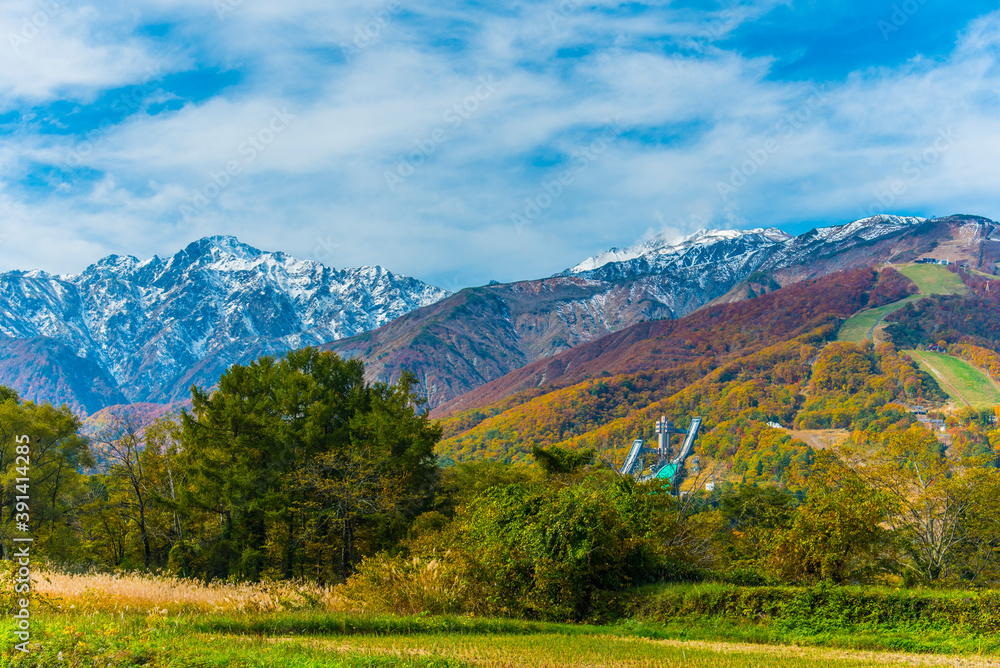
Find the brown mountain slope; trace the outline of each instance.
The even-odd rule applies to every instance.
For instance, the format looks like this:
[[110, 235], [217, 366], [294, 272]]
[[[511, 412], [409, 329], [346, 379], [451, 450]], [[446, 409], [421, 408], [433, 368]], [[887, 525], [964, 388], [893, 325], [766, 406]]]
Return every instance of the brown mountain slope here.
[[[993, 274], [1000, 259], [1000, 225], [968, 215], [926, 221], [881, 217], [813, 231], [784, 241], [751, 233], [740, 236], [719, 235], [711, 243], [687, 245], [677, 255], [658, 255], [656, 248], [643, 257], [610, 262], [594, 269], [544, 279], [469, 289], [431, 306], [419, 309], [373, 332], [326, 344], [324, 348], [365, 361], [368, 380], [395, 381], [404, 368], [415, 372], [431, 408], [439, 415], [508, 396], [510, 389], [489, 390], [442, 410], [444, 404], [531, 363], [553, 359], [518, 376], [514, 386], [522, 389], [548, 383], [567, 372], [555, 355], [644, 321], [647, 328], [626, 334], [644, 339], [668, 334], [671, 326], [654, 320], [680, 317], [706, 305], [737, 302], [773, 289], [835, 272], [892, 261], [900, 262], [946, 252], [949, 259], [966, 258], [972, 267]], [[580, 355], [629, 344], [628, 339], [612, 338]], [[664, 349], [658, 355], [678, 357], [678, 352]], [[676, 258], [662, 265], [662, 257]], [[585, 361], [573, 357], [573, 365]]]
[[[525, 364], [527, 359], [520, 347], [520, 339], [511, 320], [510, 309], [492, 287], [467, 289], [431, 306], [405, 315], [377, 330], [322, 346], [346, 357], [360, 356], [365, 360], [368, 379], [396, 378], [400, 369], [410, 370], [420, 378], [430, 402], [435, 403], [442, 397], [450, 397], [504, 375], [508, 370]], [[469, 321], [478, 323], [478, 327], [468, 328]]]
[[[608, 282], [575, 276], [563, 276], [539, 280], [466, 289], [442, 301], [406, 315], [374, 331], [324, 345], [324, 349], [349, 357], [361, 356], [365, 361], [369, 380], [395, 380], [403, 368], [416, 373], [432, 408], [538, 359], [548, 357], [627, 326], [652, 319], [674, 317], [674, 311], [656, 295], [667, 278], [654, 276], [631, 281]], [[690, 311], [701, 302], [695, 301], [684, 307]]]
[[550, 388], [565, 387], [602, 374], [631, 374], [648, 370], [672, 368], [695, 362], [704, 362], [709, 370], [725, 360], [836, 322], [867, 306], [870, 291], [876, 286], [877, 273], [869, 269], [857, 269], [802, 282], [751, 300], [706, 308], [678, 320], [641, 323], [547, 359], [537, 361], [463, 395], [433, 411], [433, 415], [442, 417], [486, 406], [514, 394], [543, 386]]
[[0, 385], [17, 388], [23, 399], [39, 402], [48, 401], [51, 396], [65, 396], [74, 398], [66, 403], [75, 413], [85, 415], [99, 410], [107, 405], [127, 402], [114, 381], [96, 362], [79, 356], [68, 346], [54, 339], [45, 337], [37, 337], [30, 339], [0, 338]]

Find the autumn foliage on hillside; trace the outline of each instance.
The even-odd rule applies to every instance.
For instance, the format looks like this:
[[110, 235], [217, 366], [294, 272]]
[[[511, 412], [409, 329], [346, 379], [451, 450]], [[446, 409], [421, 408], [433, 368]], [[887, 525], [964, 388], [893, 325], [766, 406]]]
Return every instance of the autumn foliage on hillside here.
[[[935, 382], [889, 344], [825, 343], [835, 333], [836, 310], [853, 300], [852, 308], [865, 308], [869, 302], [875, 274], [864, 269], [834, 283], [842, 291], [833, 295], [818, 281], [795, 294], [801, 309], [814, 314], [830, 308], [812, 321], [822, 326], [784, 341], [751, 343], [753, 333], [788, 331], [784, 324], [797, 314], [773, 308], [765, 314], [743, 304], [729, 313], [756, 315], [753, 321], [734, 319], [714, 328], [698, 329], [704, 348], [710, 353], [693, 362], [673, 368], [596, 378], [537, 396], [522, 395], [525, 400], [499, 412], [488, 409], [467, 412], [445, 422], [446, 438], [438, 447], [438, 455], [451, 460], [486, 459], [525, 461], [532, 447], [556, 445], [577, 450], [591, 448], [619, 464], [633, 438], [653, 438], [651, 426], [661, 414], [683, 428], [694, 414], [704, 419], [697, 452], [724, 461], [727, 470], [755, 482], [801, 480], [812, 456], [809, 447], [768, 422], [808, 429], [867, 429], [909, 424], [914, 419], [903, 404], [936, 402], [945, 399]], [[730, 351], [751, 348], [749, 354], [724, 354], [725, 338], [739, 322], [747, 333]], [[692, 322], [677, 323], [670, 340], [679, 332], [695, 332]], [[759, 304], [773, 295], [751, 300]], [[844, 295], [849, 285], [855, 292]], [[894, 278], [886, 283], [900, 285]], [[708, 339], [714, 333], [720, 340]]]
[[795, 425], [802, 429], [866, 429], [875, 421], [894, 423], [907, 418], [905, 408], [894, 402], [943, 401], [945, 397], [934, 381], [911, 362], [903, 358], [891, 344], [881, 344], [877, 348], [867, 341], [861, 344], [838, 342], [829, 344], [816, 359], [810, 384], [810, 397], [795, 420]]
[[[874, 349], [868, 344], [832, 344], [822, 351], [803, 337], [768, 348], [725, 365], [697, 383], [668, 398], [560, 445], [564, 447], [610, 449], [621, 458], [621, 445], [642, 434], [643, 428], [662, 414], [681, 425], [686, 425], [693, 414], [703, 417], [703, 432], [696, 451], [724, 461], [727, 469], [750, 482], [800, 482], [811, 457], [811, 449], [782, 430], [769, 428], [768, 422], [812, 428], [838, 427], [848, 429], [886, 428], [892, 425], [907, 425], [914, 419], [899, 402], [941, 398], [940, 392], [930, 379], [887, 344]], [[822, 373], [815, 383], [816, 366]], [[803, 390], [811, 388], [808, 400]]]
[[972, 273], [956, 265], [949, 265], [948, 270], [956, 273], [975, 295], [982, 298], [995, 298], [1000, 287], [1000, 277], [995, 277], [989, 278], [981, 274]]
[[[705, 425], [698, 451], [733, 456], [745, 440], [745, 468], [780, 476], [794, 457], [802, 465], [808, 464], [808, 449], [801, 442], [789, 451], [790, 437], [778, 430], [767, 430], [763, 444], [758, 442], [767, 421], [792, 421], [802, 401], [799, 391], [809, 378], [809, 361], [819, 350], [803, 340], [774, 345], [750, 356], [729, 363], [694, 382], [663, 389], [669, 396], [650, 402], [639, 392], [629, 406], [616, 400], [631, 390], [644, 389], [641, 374], [591, 381], [548, 394], [484, 422], [475, 429], [442, 442], [438, 449], [439, 455], [457, 459], [494, 458], [509, 461], [526, 460], [530, 447], [560, 442], [557, 427], [569, 424], [578, 428], [575, 434], [564, 434], [561, 446], [576, 449], [594, 448], [613, 459], [623, 457], [624, 447], [637, 437], [650, 437], [649, 427], [662, 413], [683, 428], [689, 424], [692, 413], [705, 417]], [[772, 450], [766, 464], [754, 459], [758, 450]], [[646, 382], [665, 377], [657, 374], [646, 377]]]
[[703, 377], [709, 369], [699, 363], [692, 363], [678, 368], [599, 378], [549, 392], [525, 402], [512, 405], [505, 410], [494, 412], [495, 407], [467, 412], [443, 422], [445, 439], [438, 448], [439, 457], [457, 460], [486, 457], [507, 462], [525, 458], [534, 446], [548, 446], [594, 429], [611, 420], [627, 415], [630, 411], [650, 404], [674, 393]]
[[[674, 394], [728, 361], [809, 330], [808, 339], [817, 343], [832, 335], [839, 320], [866, 306], [877, 276], [872, 270], [860, 269], [798, 284], [750, 301], [707, 309], [680, 320], [644, 324], [558, 356], [566, 364], [574, 363], [573, 370], [562, 375], [562, 381], [580, 374], [579, 349], [587, 347], [594, 368], [608, 367], [592, 375], [598, 376], [566, 388], [532, 387], [488, 406], [464, 411], [443, 422], [446, 440], [437, 448], [440, 457], [457, 460], [485, 457], [507, 461], [524, 459], [533, 446], [546, 446], [578, 436]], [[624, 337], [630, 343], [623, 354], [611, 344]], [[643, 339], [639, 338], [645, 329], [668, 332]], [[630, 373], [611, 374], [613, 368], [639, 369]]]
[[802, 402], [801, 389], [808, 381], [810, 370], [809, 362], [818, 352], [817, 347], [802, 341], [794, 340], [773, 345], [749, 356], [727, 363], [698, 382], [663, 400], [639, 409], [592, 432], [569, 440], [560, 446], [577, 449], [594, 448], [621, 461], [626, 446], [662, 414], [684, 429], [690, 422], [690, 415], [703, 417], [702, 435], [699, 439], [698, 452], [727, 460], [730, 469], [751, 479], [761, 476], [766, 480], [783, 477], [788, 465], [804, 466], [809, 463], [809, 448], [803, 443], [794, 441], [784, 431], [766, 428], [768, 421], [791, 422]]
[[967, 343], [1000, 351], [1000, 288], [996, 288], [982, 296], [976, 294], [965, 296], [952, 295], [930, 297], [910, 304], [886, 317], [886, 332], [894, 344], [900, 349], [913, 348], [919, 345], [943, 340], [949, 343]]
[[987, 372], [988, 375], [996, 381], [1000, 382], [1000, 354], [992, 350], [972, 345], [957, 344], [949, 347], [949, 352], [973, 364]]
[[887, 267], [880, 272], [878, 283], [869, 296], [868, 306], [874, 308], [892, 303], [919, 292], [918, 287], [910, 279], [891, 267]]
[[872, 269], [857, 269], [799, 283], [751, 300], [707, 308], [677, 320], [642, 323], [525, 367], [470, 392], [436, 412], [442, 416], [486, 407], [516, 393], [541, 387], [556, 389], [606, 374], [616, 375], [671, 368], [707, 361], [709, 368], [714, 368], [728, 360], [749, 354], [766, 346], [827, 326], [832, 329], [843, 319], [866, 307], [878, 276]]
[[947, 418], [947, 427], [955, 448], [963, 456], [976, 458], [988, 465], [1000, 468], [1000, 405], [992, 409], [981, 409], [967, 408]]

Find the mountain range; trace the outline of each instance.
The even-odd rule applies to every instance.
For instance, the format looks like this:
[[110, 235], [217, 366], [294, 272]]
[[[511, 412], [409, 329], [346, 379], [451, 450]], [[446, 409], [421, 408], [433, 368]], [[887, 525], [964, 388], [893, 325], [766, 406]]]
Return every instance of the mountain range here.
[[638, 329], [653, 321], [678, 318], [711, 304], [744, 300], [791, 284], [846, 269], [932, 257], [961, 262], [986, 273], [995, 273], [1000, 259], [1000, 225], [972, 215], [932, 219], [878, 216], [792, 236], [779, 230], [701, 231], [680, 240], [659, 236], [624, 250], [611, 249], [548, 278], [468, 288], [454, 294], [378, 267], [338, 270], [283, 254], [259, 251], [230, 237], [205, 237], [167, 259], [108, 256], [77, 275], [56, 276], [33, 270], [0, 273], [0, 382], [18, 390], [25, 398], [63, 403], [84, 414], [122, 403], [168, 404], [186, 400], [191, 384], [211, 387], [228, 365], [313, 344], [365, 361], [368, 379], [394, 381], [405, 368], [414, 371], [431, 408], [438, 416], [574, 375], [572, 349], [617, 332], [608, 345], [644, 336]]
[[211, 388], [229, 365], [310, 345], [317, 345], [379, 327], [410, 311], [435, 302], [449, 294], [443, 290], [378, 267], [337, 270], [312, 261], [302, 261], [279, 252], [262, 252], [226, 235], [197, 240], [168, 259], [154, 257], [141, 262], [135, 257], [108, 256], [76, 275], [51, 275], [38, 271], [12, 271], [0, 275], [0, 383], [15, 387], [24, 398], [65, 403], [78, 412], [91, 413], [110, 405], [139, 402], [170, 403], [186, 400], [192, 384]]
[[435, 415], [444, 415], [467, 407], [485, 392], [497, 400], [510, 392], [492, 391], [531, 370], [542, 369], [528, 381], [511, 384], [520, 391], [532, 382], [541, 386], [564, 372], [561, 354], [583, 344], [649, 321], [679, 318], [709, 304], [738, 301], [780, 287], [847, 269], [940, 256], [993, 274], [1000, 259], [1000, 224], [973, 215], [930, 219], [881, 215], [841, 225], [815, 229], [794, 237], [778, 230], [700, 231], [677, 242], [661, 236], [625, 250], [615, 249], [589, 259], [550, 278], [465, 289], [431, 306], [416, 310], [379, 329], [325, 345], [343, 356], [364, 358], [370, 379], [392, 380], [405, 368], [416, 373]]

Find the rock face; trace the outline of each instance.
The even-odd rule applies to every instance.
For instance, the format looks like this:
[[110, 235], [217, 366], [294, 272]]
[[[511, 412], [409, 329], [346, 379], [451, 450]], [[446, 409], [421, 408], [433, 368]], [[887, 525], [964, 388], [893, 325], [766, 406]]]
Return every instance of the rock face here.
[[447, 296], [448, 292], [374, 266], [341, 271], [280, 253], [262, 252], [225, 235], [198, 240], [168, 259], [108, 256], [78, 275], [56, 276], [34, 271], [0, 274], [0, 383], [15, 387], [24, 398], [64, 403], [81, 412], [90, 413], [112, 404], [135, 402], [171, 403], [188, 398], [191, 384], [211, 387], [230, 364], [350, 336], [381, 326], [414, 309], [431, 304]]
[[1000, 226], [986, 219], [963, 215], [931, 220], [894, 216], [878, 216], [792, 236], [771, 228], [745, 231], [702, 231], [676, 242], [660, 237], [624, 250], [612, 249], [550, 278], [466, 289], [427, 308], [417, 310], [380, 329], [329, 344], [326, 348], [365, 360], [369, 379], [394, 380], [403, 368], [416, 372], [431, 408], [439, 408], [456, 397], [519, 368], [643, 321], [681, 317], [710, 303], [748, 298], [747, 279], [759, 287], [785, 285], [846, 269], [948, 254], [947, 259], [966, 261], [974, 268], [994, 274], [1000, 257]]

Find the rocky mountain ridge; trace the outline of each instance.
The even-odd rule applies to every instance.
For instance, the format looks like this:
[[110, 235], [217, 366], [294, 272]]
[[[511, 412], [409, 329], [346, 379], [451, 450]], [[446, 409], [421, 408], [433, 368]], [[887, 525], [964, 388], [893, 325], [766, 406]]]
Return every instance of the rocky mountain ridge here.
[[986, 219], [966, 215], [935, 219], [879, 216], [792, 236], [775, 229], [701, 231], [677, 241], [660, 236], [624, 250], [611, 249], [549, 278], [469, 288], [453, 294], [373, 266], [341, 271], [278, 253], [265, 253], [227, 237], [202, 238], [168, 259], [109, 256], [75, 276], [55, 276], [36, 271], [0, 273], [0, 382], [18, 389], [25, 398], [65, 403], [85, 414], [116, 404], [140, 402], [163, 404], [187, 400], [191, 384], [211, 388], [229, 365], [313, 344], [365, 361], [369, 380], [395, 381], [404, 368], [415, 372], [431, 409], [448, 412], [448, 403], [511, 372], [643, 322], [678, 318], [713, 303], [738, 301], [797, 282], [842, 270], [938, 255], [988, 273], [997, 273], [1000, 260], [1000, 226]]
[[111, 404], [131, 402], [166, 403], [186, 399], [191, 383], [211, 387], [229, 365], [259, 356], [327, 342], [377, 328], [414, 309], [434, 303], [449, 293], [377, 266], [340, 270], [280, 253], [263, 252], [227, 235], [198, 239], [167, 259], [155, 257], [140, 262], [136, 257], [110, 255], [75, 275], [52, 275], [38, 271], [16, 271], [0, 274], [0, 382], [15, 387], [27, 398], [66, 403], [80, 412], [93, 412]]
[[938, 248], [951, 243], [974, 268], [994, 272], [1000, 259], [1000, 226], [984, 218], [961, 216], [934, 219], [881, 215], [838, 226], [818, 228], [794, 237], [777, 230], [700, 232], [677, 241], [659, 237], [624, 250], [612, 249], [549, 278], [466, 289], [426, 309], [418, 309], [386, 327], [329, 344], [327, 348], [346, 356], [364, 358], [370, 379], [393, 380], [403, 368], [416, 372], [435, 414], [447, 413], [449, 401], [525, 366], [644, 321], [680, 317], [718, 301], [737, 301], [749, 295], [743, 282], [755, 274], [770, 285], [787, 285], [842, 270], [892, 261], [907, 261], [932, 254]]

